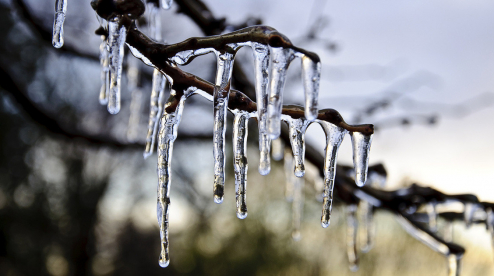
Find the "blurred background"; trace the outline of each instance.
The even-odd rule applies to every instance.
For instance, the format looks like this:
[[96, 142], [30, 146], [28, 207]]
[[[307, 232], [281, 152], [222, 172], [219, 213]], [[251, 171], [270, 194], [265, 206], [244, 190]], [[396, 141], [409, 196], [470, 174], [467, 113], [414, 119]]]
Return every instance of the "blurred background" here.
[[[358, 272], [349, 271], [346, 253], [346, 219], [344, 206], [335, 206], [331, 224], [326, 230], [320, 226], [321, 204], [316, 199], [317, 177], [307, 173], [301, 241], [292, 241], [291, 204], [285, 200], [283, 162], [273, 161], [271, 173], [264, 177], [258, 175], [257, 125], [250, 123], [248, 193], [249, 216], [244, 220], [236, 219], [233, 163], [228, 161], [225, 200], [221, 205], [213, 204], [212, 104], [197, 95], [187, 101], [174, 152], [170, 223], [170, 267], [163, 269], [158, 266], [159, 236], [156, 214], [156, 154], [145, 160], [142, 156], [149, 106], [151, 68], [139, 63], [142, 71], [139, 89], [129, 89], [123, 76], [122, 109], [118, 115], [111, 115], [98, 102], [100, 83], [99, 45], [102, 39], [93, 32], [100, 26], [88, 1], [69, 1], [65, 29], [65, 47], [57, 50], [50, 45], [54, 11], [54, 0], [0, 0], [0, 150], [0, 275], [344, 275], [446, 275], [446, 259], [404, 232], [391, 214], [377, 211], [375, 247], [362, 256]], [[494, 16], [494, 2], [485, 0], [461, 1], [333, 1], [241, 1], [207, 0], [206, 4], [217, 18], [224, 17], [231, 25], [239, 25], [255, 18], [285, 34], [294, 44], [319, 54], [323, 63], [319, 107], [337, 109], [348, 123], [373, 123], [376, 127], [370, 158], [371, 164], [383, 163], [389, 173], [386, 189], [396, 189], [416, 182], [449, 193], [473, 193], [484, 201], [494, 201], [492, 184], [494, 163], [493, 130], [488, 119], [494, 117]], [[466, 247], [462, 275], [493, 275], [494, 269], [490, 235], [481, 224], [465, 229], [464, 224], [454, 223], [454, 241]], [[174, 5], [169, 11], [162, 10], [163, 35], [168, 43], [176, 43], [192, 36], [204, 36], [200, 28]], [[300, 64], [295, 61], [290, 67], [284, 104], [303, 104]], [[216, 68], [214, 55], [207, 55], [196, 59], [183, 69], [211, 81]], [[251, 49], [241, 49], [236, 60], [249, 80], [254, 81]], [[324, 152], [325, 139], [322, 130], [313, 126], [308, 131], [307, 142]], [[347, 138], [339, 152], [338, 164], [351, 165], [351, 146]], [[133, 57], [127, 53], [126, 64], [132, 63]], [[232, 159], [230, 142], [228, 159]]]

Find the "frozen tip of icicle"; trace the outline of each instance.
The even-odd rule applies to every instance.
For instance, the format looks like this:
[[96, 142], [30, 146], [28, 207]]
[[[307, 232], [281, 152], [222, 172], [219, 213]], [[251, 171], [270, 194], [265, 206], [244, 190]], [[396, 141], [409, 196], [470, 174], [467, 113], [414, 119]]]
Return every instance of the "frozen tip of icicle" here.
[[146, 159], [153, 154], [151, 153], [153, 152], [147, 152], [146, 150], [143, 154], [144, 159]]
[[161, 0], [161, 2], [163, 9], [166, 9], [167, 10], [171, 8], [173, 1], [174, 0]]
[[107, 108], [108, 112], [113, 115], [115, 115], [115, 114], [119, 113], [120, 109], [120, 106], [114, 106], [108, 105]]
[[170, 261], [166, 259], [162, 258], [160, 258], [159, 263], [160, 267], [165, 268], [169, 266]]
[[300, 241], [302, 237], [300, 231], [296, 230], [297, 231], [293, 231], [292, 234], [292, 239], [295, 241]]
[[321, 220], [321, 224], [323, 228], [325, 228], [329, 227], [330, 223], [330, 221], [328, 220]]
[[353, 272], [355, 272], [359, 270], [359, 266], [355, 264], [351, 264], [349, 267], [349, 269]]
[[270, 166], [271, 165], [267, 162], [260, 161], [262, 162], [259, 165], [258, 170], [260, 174], [264, 176], [269, 174], [271, 169]]
[[248, 214], [247, 211], [239, 211], [241, 212], [237, 212], [237, 217], [240, 219], [244, 219], [246, 218]]
[[215, 195], [214, 196], [214, 202], [218, 204], [224, 203], [223, 202], [223, 196]]
[[366, 174], [360, 173], [356, 173], [355, 177], [355, 181], [357, 186], [362, 187], [365, 185], [366, 181]]
[[300, 178], [304, 176], [305, 174], [305, 167], [302, 165], [298, 166], [297, 165], [294, 171], [294, 174], [295, 176]]
[[55, 48], [60, 48], [62, 47], [64, 43], [63, 34], [64, 33], [63, 26], [65, 18], [65, 13], [63, 12], [56, 12], [54, 21], [53, 32], [52, 43]]

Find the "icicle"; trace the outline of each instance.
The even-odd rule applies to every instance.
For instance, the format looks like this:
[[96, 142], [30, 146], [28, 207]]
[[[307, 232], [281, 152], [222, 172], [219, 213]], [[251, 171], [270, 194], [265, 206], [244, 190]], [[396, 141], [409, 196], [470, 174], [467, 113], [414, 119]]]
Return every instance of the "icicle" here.
[[173, 2], [173, 0], [161, 0], [161, 4], [164, 9], [170, 9]]
[[234, 166], [235, 176], [236, 203], [237, 209], [236, 213], [239, 219], [245, 219], [247, 216], [246, 195], [248, 166], [247, 159], [247, 148], [248, 126], [249, 113], [243, 111], [239, 111], [235, 113], [233, 133]]
[[133, 142], [137, 141], [139, 124], [140, 120], [142, 101], [142, 90], [138, 88], [137, 88], [132, 91], [131, 98], [130, 110], [130, 114], [127, 131], [127, 139], [129, 142]]
[[110, 65], [110, 88], [108, 100], [108, 109], [109, 113], [113, 114], [117, 114], [120, 109], [120, 90], [122, 70], [122, 66], [124, 55], [124, 46], [126, 38], [126, 28], [118, 22], [118, 18], [114, 18], [108, 22], [109, 24], [109, 49]]
[[449, 276], [458, 276], [460, 275], [461, 267], [461, 260], [462, 256], [459, 256], [454, 254], [450, 254], [448, 255], [447, 255], [448, 275]]
[[160, 230], [161, 244], [161, 252], [159, 262], [160, 267], [167, 267], [169, 264], [169, 242], [168, 238], [169, 212], [170, 196], [169, 198], [171, 179], [171, 162], [174, 142], [177, 137], [178, 126], [180, 122], [185, 100], [185, 95], [180, 100], [180, 101], [175, 111], [170, 113], [165, 112], [161, 120], [158, 141], [158, 190], [157, 213], [158, 221]]
[[345, 135], [348, 131], [344, 129], [327, 122], [322, 121], [318, 121], [321, 126], [326, 134], [326, 152], [324, 166], [324, 181], [323, 204], [321, 223], [324, 228], [328, 227], [330, 223], [330, 219], [332, 207], [333, 195], [334, 182], [336, 169], [337, 157], [338, 150]]
[[372, 135], [365, 135], [361, 133], [357, 132], [351, 132], [352, 143], [353, 151], [353, 160], [355, 171], [355, 181], [357, 185], [361, 187], [365, 185], [367, 174], [369, 157], [369, 153], [371, 145], [372, 139]]
[[304, 178], [294, 177], [292, 175], [293, 181], [293, 190], [292, 213], [292, 236], [293, 240], [297, 241], [301, 239], [301, 234], [300, 230], [303, 213], [304, 199], [304, 195], [303, 191], [305, 182]]
[[285, 189], [285, 197], [288, 202], [294, 201], [293, 200], [294, 186], [294, 182], [296, 178], [293, 173], [293, 157], [292, 153], [290, 149], [287, 148], [285, 149], [284, 158], [285, 183], [286, 184]]
[[227, 109], [229, 97], [229, 89], [234, 59], [234, 55], [226, 52], [224, 53], [217, 53], [217, 71], [214, 92], [214, 124], [213, 141], [214, 145], [213, 149], [214, 161], [214, 201], [218, 204], [223, 202], [225, 174], [225, 137], [227, 113]]
[[466, 227], [468, 228], [472, 225], [473, 221], [473, 217], [476, 209], [476, 207], [474, 203], [473, 203], [468, 202], [464, 204], [464, 219]]
[[159, 42], [162, 41], [161, 20], [160, 11], [159, 7], [155, 4], [153, 3], [150, 8], [149, 17], [149, 25], [148, 25], [150, 37]]
[[100, 90], [99, 99], [100, 104], [105, 105], [108, 103], [109, 81], [110, 81], [109, 70], [109, 55], [107, 47], [107, 40], [105, 36], [101, 36], [102, 40], [102, 42], [100, 45], [100, 63], [102, 68], [101, 73], [101, 77], [102, 85]]
[[290, 63], [294, 58], [292, 49], [278, 48], [271, 48], [272, 65], [271, 70], [270, 95], [268, 103], [268, 125], [267, 129], [271, 139], [276, 139], [280, 136], [281, 130], [281, 117], [282, 107], [283, 91], [285, 83], [286, 71]]
[[431, 202], [426, 205], [426, 209], [428, 217], [428, 224], [429, 228], [432, 232], [436, 232], [437, 230], [437, 213], [436, 208], [437, 204], [434, 200], [433, 202]]
[[56, 0], [55, 7], [55, 15], [54, 19], [53, 32], [52, 43], [55, 48], [60, 48], [63, 46], [64, 42], [63, 36], [64, 32], [63, 26], [65, 19], [67, 8], [67, 0]]
[[279, 138], [272, 141], [272, 158], [277, 161], [282, 160], [284, 156], [284, 148], [285, 146], [283, 140], [280, 138]]
[[152, 155], [154, 148], [157, 130], [158, 129], [159, 119], [162, 113], [164, 98], [164, 93], [166, 82], [166, 78], [158, 69], [154, 69], [153, 74], [152, 85], [152, 89], [150, 99], [150, 110], [148, 126], [148, 130], [146, 138], [146, 142], [144, 154], [144, 159]]
[[310, 123], [304, 118], [293, 119], [290, 117], [285, 115], [281, 117], [289, 124], [289, 131], [290, 141], [293, 153], [294, 159], [294, 174], [298, 177], [303, 177], [305, 173], [305, 167], [304, 163], [305, 155], [305, 134], [306, 130]]
[[454, 232], [454, 225], [452, 221], [445, 221], [445, 222], [443, 230], [443, 239], [447, 242], [453, 242]]
[[269, 156], [271, 139], [269, 137], [267, 133], [267, 117], [268, 99], [269, 95], [268, 93], [269, 75], [268, 73], [270, 52], [268, 46], [253, 41], [250, 46], [253, 50], [254, 62], [254, 68], [256, 80], [256, 96], [258, 120], [259, 138], [260, 161], [258, 170], [261, 175], [267, 175], [270, 171], [270, 158]]
[[357, 206], [356, 204], [351, 204], [346, 206], [347, 218], [347, 254], [349, 262], [349, 266], [350, 270], [354, 272], [358, 270], [359, 266], [359, 261], [357, 249], [357, 241], [358, 225], [358, 221], [356, 216]]
[[375, 227], [373, 217], [373, 205], [365, 201], [360, 201], [361, 219], [361, 230], [362, 228], [361, 242], [362, 246], [361, 251], [365, 253], [369, 252], [372, 248], [374, 244]]
[[302, 77], [304, 86], [305, 94], [305, 116], [308, 121], [313, 121], [317, 118], [318, 112], [318, 101], [319, 85], [321, 69], [321, 62], [315, 62], [305, 54], [302, 58]]

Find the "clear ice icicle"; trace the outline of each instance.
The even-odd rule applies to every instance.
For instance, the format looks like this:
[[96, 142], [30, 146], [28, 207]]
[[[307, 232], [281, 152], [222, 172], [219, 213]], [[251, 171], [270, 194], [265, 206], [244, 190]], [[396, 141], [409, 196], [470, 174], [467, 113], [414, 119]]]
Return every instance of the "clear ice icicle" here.
[[149, 157], [153, 152], [155, 143], [156, 135], [160, 118], [162, 113], [163, 108], [164, 96], [164, 92], [166, 84], [166, 78], [158, 69], [154, 69], [153, 74], [152, 85], [152, 89], [150, 99], [150, 110], [147, 135], [144, 154], [144, 158]]
[[284, 150], [285, 146], [283, 140], [280, 138], [279, 138], [272, 141], [272, 150], [271, 155], [272, 153], [272, 158], [277, 161], [282, 160], [284, 156]]
[[356, 216], [357, 208], [357, 204], [351, 204], [346, 206], [347, 224], [347, 254], [349, 262], [349, 266], [350, 270], [354, 272], [358, 270], [359, 266], [359, 262], [357, 246], [358, 221]]
[[170, 9], [173, 2], [173, 0], [161, 0], [161, 4], [164, 9]]
[[290, 117], [285, 115], [281, 117], [289, 124], [289, 136], [294, 158], [294, 174], [298, 177], [303, 177], [305, 173], [305, 167], [304, 163], [305, 155], [305, 134], [306, 130], [310, 123], [304, 118], [293, 119]]
[[459, 276], [461, 271], [461, 260], [462, 256], [459, 256], [454, 254], [451, 254], [447, 255], [448, 275], [449, 276]]
[[121, 84], [122, 66], [124, 55], [124, 48], [126, 37], [126, 29], [124, 25], [120, 24], [118, 18], [114, 18], [108, 22], [109, 26], [109, 47], [110, 69], [110, 88], [107, 107], [110, 114], [117, 114], [120, 109], [120, 94]]
[[149, 25], [148, 25], [150, 37], [159, 42], [162, 41], [161, 21], [160, 10], [155, 4], [151, 4], [151, 6], [149, 16]]
[[103, 105], [107, 105], [108, 101], [109, 83], [110, 79], [109, 70], [109, 55], [107, 47], [107, 42], [106, 38], [102, 35], [102, 42], [100, 45], [100, 53], [101, 75], [101, 81], [102, 83], [99, 96], [99, 103]]
[[366, 181], [368, 168], [369, 154], [370, 149], [372, 140], [372, 135], [365, 135], [361, 133], [357, 132], [351, 132], [352, 143], [353, 153], [353, 160], [355, 172], [355, 180], [356, 184], [360, 187], [364, 186]]
[[214, 201], [219, 204], [223, 202], [225, 174], [225, 137], [228, 101], [229, 99], [230, 82], [234, 59], [234, 55], [226, 52], [224, 53], [217, 53], [217, 70], [213, 98], [214, 96], [214, 128], [213, 135], [214, 177]]
[[428, 216], [428, 220], [429, 228], [432, 232], [436, 232], [437, 230], [437, 213], [436, 209], [437, 203], [433, 201], [433, 202], [428, 203], [426, 206], [426, 211]]
[[269, 137], [267, 133], [267, 119], [268, 97], [269, 74], [268, 72], [270, 61], [270, 51], [268, 46], [255, 42], [251, 42], [251, 48], [253, 49], [254, 63], [254, 68], [256, 81], [255, 85], [256, 91], [256, 98], [258, 119], [259, 139], [260, 161], [258, 170], [261, 175], [267, 175], [270, 171], [270, 155], [269, 157], [271, 139]]
[[285, 150], [284, 157], [284, 161], [285, 183], [285, 196], [286, 200], [290, 202], [293, 200], [294, 186], [294, 182], [296, 178], [293, 173], [293, 157], [292, 153], [290, 149], [286, 148]]
[[305, 94], [305, 116], [308, 121], [312, 121], [316, 119], [318, 114], [318, 101], [319, 85], [321, 70], [321, 62], [315, 62], [305, 54], [302, 58], [302, 77], [304, 86]]
[[235, 113], [233, 132], [233, 146], [235, 179], [236, 201], [236, 214], [239, 219], [245, 219], [247, 216], [246, 193], [247, 183], [247, 173], [248, 169], [247, 156], [247, 147], [248, 125], [249, 114], [243, 111], [239, 111]]
[[304, 193], [303, 191], [305, 182], [304, 178], [294, 177], [292, 175], [293, 186], [293, 190], [292, 213], [292, 238], [296, 241], [301, 240], [301, 232], [300, 232], [303, 213], [304, 199]]
[[323, 206], [321, 220], [321, 225], [325, 228], [329, 226], [332, 207], [333, 196], [334, 182], [336, 170], [337, 156], [339, 147], [343, 140], [345, 135], [348, 131], [330, 123], [323, 121], [319, 121], [319, 123], [323, 129], [326, 134], [326, 151], [324, 165], [324, 181], [323, 202]]
[[286, 76], [286, 72], [290, 63], [294, 57], [292, 49], [278, 48], [271, 48], [271, 59], [272, 57], [270, 80], [270, 94], [268, 102], [268, 133], [271, 139], [276, 139], [280, 136], [281, 130], [281, 120], [282, 108], [283, 92]]
[[52, 43], [55, 48], [60, 48], [63, 46], [64, 42], [63, 35], [64, 31], [63, 27], [65, 19], [67, 8], [67, 0], [56, 0], [55, 5], [55, 14], [54, 19], [53, 32]]
[[157, 214], [160, 231], [161, 245], [161, 252], [159, 262], [160, 267], [167, 267], [169, 264], [169, 242], [168, 238], [169, 215], [171, 174], [171, 162], [174, 142], [177, 137], [178, 126], [180, 122], [185, 100], [185, 95], [180, 100], [180, 101], [175, 111], [170, 113], [165, 112], [161, 120], [158, 139], [158, 189]]

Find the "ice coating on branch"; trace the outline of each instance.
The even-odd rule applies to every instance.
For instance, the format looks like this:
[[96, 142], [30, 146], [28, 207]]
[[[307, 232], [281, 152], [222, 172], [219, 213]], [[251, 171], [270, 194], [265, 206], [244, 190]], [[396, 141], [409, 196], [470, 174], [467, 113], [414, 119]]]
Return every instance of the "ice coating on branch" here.
[[272, 141], [272, 152], [271, 150], [272, 157], [274, 160], [279, 161], [283, 159], [284, 155], [284, 151], [285, 145], [282, 139], [280, 138], [279, 138]]
[[164, 10], [165, 9], [170, 9], [173, 2], [173, 0], [161, 0], [161, 4]]
[[101, 75], [101, 81], [102, 83], [99, 96], [99, 103], [103, 105], [107, 105], [108, 103], [109, 84], [110, 80], [109, 69], [109, 57], [107, 41], [105, 37], [101, 35], [102, 39], [102, 43], [100, 45], [100, 53]]
[[276, 139], [280, 136], [281, 130], [281, 118], [283, 94], [286, 76], [286, 72], [290, 63], [294, 57], [292, 49], [278, 48], [271, 48], [271, 58], [272, 62], [271, 66], [270, 83], [270, 94], [268, 104], [268, 133], [271, 139]]
[[292, 236], [293, 240], [297, 241], [301, 239], [301, 234], [300, 232], [303, 213], [304, 199], [304, 193], [303, 191], [305, 182], [304, 178], [294, 177], [292, 176], [293, 186], [293, 190], [292, 213]]
[[436, 208], [437, 204], [434, 200], [426, 205], [426, 210], [428, 217], [428, 224], [429, 228], [432, 232], [436, 232], [437, 230], [437, 216], [438, 216]]
[[326, 228], [329, 226], [332, 207], [333, 197], [334, 181], [336, 172], [337, 156], [339, 147], [348, 131], [342, 128], [327, 122], [323, 121], [318, 121], [324, 131], [326, 135], [326, 151], [324, 165], [324, 181], [323, 202], [323, 206], [321, 219], [321, 223], [322, 227]]
[[169, 264], [169, 242], [168, 237], [169, 215], [171, 174], [171, 164], [173, 148], [173, 144], [177, 137], [178, 126], [180, 122], [185, 100], [185, 95], [180, 100], [180, 101], [175, 111], [170, 113], [165, 112], [161, 120], [158, 139], [158, 189], [157, 214], [160, 231], [161, 245], [161, 252], [159, 262], [160, 267], [167, 267]]
[[126, 37], [126, 30], [125, 26], [119, 23], [118, 18], [114, 18], [108, 22], [109, 26], [109, 47], [110, 69], [110, 88], [108, 100], [108, 110], [110, 114], [117, 114], [120, 110], [120, 97], [122, 66], [124, 55], [124, 48]]
[[461, 271], [461, 260], [462, 256], [458, 256], [454, 254], [450, 254], [447, 256], [448, 272], [448, 276], [459, 276]]
[[359, 261], [357, 245], [358, 223], [356, 214], [357, 210], [357, 204], [350, 204], [346, 206], [347, 220], [347, 253], [349, 264], [350, 270], [354, 272], [358, 270], [359, 266]]
[[144, 159], [152, 155], [154, 148], [157, 130], [158, 128], [159, 120], [161, 116], [163, 108], [164, 97], [164, 93], [166, 82], [166, 78], [158, 69], [154, 69], [153, 74], [152, 85], [152, 89], [150, 99], [150, 110], [146, 140], [144, 155]]
[[269, 47], [263, 44], [255, 42], [252, 42], [250, 45], [253, 51], [254, 62], [256, 97], [259, 133], [259, 138], [260, 162], [258, 170], [261, 175], [267, 175], [270, 171], [270, 158], [269, 156], [271, 140], [267, 134], [267, 111], [269, 94], [268, 92], [269, 78], [270, 52]]
[[321, 62], [315, 62], [308, 56], [304, 55], [302, 58], [302, 77], [304, 86], [305, 96], [305, 116], [308, 121], [312, 121], [316, 119], [318, 114], [318, 103], [319, 85], [321, 70]]
[[294, 174], [298, 177], [303, 177], [305, 173], [305, 167], [304, 163], [305, 155], [305, 134], [306, 130], [310, 123], [304, 118], [293, 119], [287, 115], [283, 115], [281, 118], [289, 124], [289, 136], [294, 158]]
[[55, 5], [55, 14], [54, 19], [53, 32], [52, 43], [55, 48], [60, 48], [63, 46], [64, 42], [63, 35], [64, 31], [63, 26], [67, 9], [67, 0], [56, 0]]
[[141, 88], [135, 88], [132, 92], [131, 97], [130, 110], [130, 114], [127, 131], [127, 140], [130, 142], [135, 142], [138, 140], [139, 128], [140, 117], [141, 113], [142, 99], [143, 97]]
[[247, 183], [247, 173], [248, 169], [247, 156], [247, 147], [248, 125], [249, 114], [244, 111], [235, 112], [233, 131], [233, 146], [235, 179], [236, 201], [236, 214], [239, 219], [245, 219], [247, 216], [246, 193]]
[[230, 85], [234, 59], [234, 55], [230, 53], [217, 53], [217, 70], [213, 97], [214, 113], [213, 149], [214, 163], [214, 201], [219, 204], [223, 202], [225, 175], [225, 136], [227, 117], [227, 110], [229, 97]]
[[293, 157], [292, 153], [290, 149], [286, 148], [285, 150], [284, 157], [284, 161], [285, 183], [285, 197], [288, 202], [294, 201], [293, 200], [294, 186], [294, 182], [296, 178], [293, 173]]
[[369, 156], [370, 149], [372, 140], [372, 135], [367, 135], [357, 132], [351, 132], [350, 134], [352, 139], [353, 159], [354, 166], [355, 172], [355, 180], [356, 184], [360, 187], [364, 186], [366, 181], [367, 175]]

